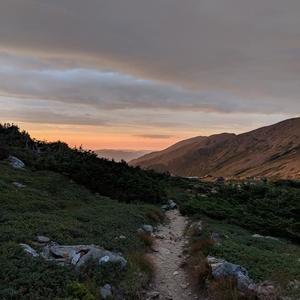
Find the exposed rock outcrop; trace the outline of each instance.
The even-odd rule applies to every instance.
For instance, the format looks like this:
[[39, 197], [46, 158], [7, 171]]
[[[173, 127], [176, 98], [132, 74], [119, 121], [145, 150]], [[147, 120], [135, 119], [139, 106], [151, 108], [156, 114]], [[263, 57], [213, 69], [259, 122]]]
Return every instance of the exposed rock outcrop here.
[[60, 245], [54, 242], [49, 242], [50, 240], [46, 237], [42, 236], [38, 236], [36, 239], [38, 243], [42, 244], [46, 244], [42, 249], [41, 253], [39, 253], [27, 244], [20, 244], [26, 253], [33, 257], [40, 256], [47, 260], [53, 261], [60, 264], [69, 265], [74, 265], [77, 269], [85, 265], [88, 261], [93, 260], [97, 261], [98, 264], [101, 265], [108, 263], [119, 264], [121, 268], [125, 268], [127, 264], [127, 260], [119, 253], [112, 252], [105, 249], [101, 247], [94, 245]]
[[248, 290], [249, 286], [255, 283], [253, 281], [249, 276], [248, 271], [243, 267], [239, 265], [233, 264], [224, 260], [209, 256], [207, 259], [209, 264], [210, 264], [212, 271], [212, 275], [214, 279], [229, 278], [233, 278], [237, 280], [238, 287], [241, 291], [245, 291]]

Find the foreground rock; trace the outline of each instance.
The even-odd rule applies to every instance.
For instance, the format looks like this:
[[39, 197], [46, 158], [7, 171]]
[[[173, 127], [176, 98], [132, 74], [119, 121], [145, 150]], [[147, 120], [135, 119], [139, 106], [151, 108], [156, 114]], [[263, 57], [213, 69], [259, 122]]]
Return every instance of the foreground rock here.
[[207, 259], [210, 265], [212, 270], [212, 274], [214, 279], [228, 278], [232, 278], [236, 279], [238, 285], [238, 289], [243, 292], [253, 295], [255, 295], [255, 299], [262, 300], [274, 300], [278, 299], [278, 291], [276, 287], [273, 283], [268, 281], [256, 284], [249, 276], [248, 271], [242, 266], [230, 263], [225, 260], [219, 259], [214, 257], [208, 256]]
[[212, 270], [212, 274], [214, 279], [229, 278], [235, 278], [237, 281], [238, 286], [239, 290], [243, 291], [247, 291], [249, 288], [249, 286], [254, 284], [253, 280], [249, 277], [248, 271], [243, 267], [235, 264], [230, 263], [224, 260], [209, 256], [207, 259], [209, 264], [210, 264]]
[[[30, 246], [25, 244], [21, 244], [21, 246], [25, 252], [29, 255], [33, 257], [40, 256], [47, 260], [57, 262], [55, 263], [66, 265], [74, 265], [77, 269], [84, 265], [91, 260], [97, 261], [98, 265], [103, 265], [108, 263], [119, 264], [122, 269], [126, 267], [127, 261], [121, 254], [109, 251], [101, 247], [93, 245], [60, 245], [54, 242], [50, 242], [43, 247], [41, 252], [39, 253]], [[43, 236], [39, 236], [36, 240], [40, 243], [47, 243], [48, 238]]]

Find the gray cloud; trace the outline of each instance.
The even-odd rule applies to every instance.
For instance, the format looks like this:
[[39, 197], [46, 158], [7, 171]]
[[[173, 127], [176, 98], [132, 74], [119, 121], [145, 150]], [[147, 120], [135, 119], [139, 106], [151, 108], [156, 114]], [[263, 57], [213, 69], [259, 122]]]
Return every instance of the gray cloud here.
[[[194, 111], [229, 113], [245, 112], [250, 113], [276, 113], [280, 112], [284, 113], [296, 112], [299, 108], [299, 102], [293, 98], [283, 101], [274, 101], [275, 98], [253, 98], [238, 97], [225, 91], [211, 90], [198, 91], [152, 80], [143, 80], [136, 77], [108, 70], [58, 68], [46, 62], [28, 57], [12, 56], [5, 53], [0, 53], [0, 95], [8, 97], [16, 97], [28, 99], [59, 101], [70, 105], [81, 104], [99, 109], [110, 110], [138, 109]], [[296, 83], [290, 82], [290, 86]]]
[[19, 52], [28, 52], [59, 59], [67, 64], [73, 63], [92, 64], [102, 67], [112, 67], [124, 72], [158, 80], [164, 80], [192, 87], [196, 89], [223, 89], [239, 95], [271, 97], [275, 95], [279, 97], [293, 98], [299, 95], [299, 65], [295, 59], [294, 49], [299, 48], [300, 22], [300, 2], [296, 0], [221, 0], [151, 0], [109, 0], [63, 0], [57, 1], [39, 0], [5, 0], [0, 2], [0, 35], [1, 47]]
[[[153, 139], [159, 129], [163, 129], [166, 136], [176, 136], [176, 130], [207, 131], [240, 131], [299, 115], [300, 111], [300, 50], [300, 0], [294, 0], [150, 0], [85, 0], [2, 0], [0, 4], [0, 106], [0, 117], [4, 119], [21, 120], [25, 122], [78, 125], [141, 127], [142, 136], [145, 129]], [[18, 104], [12, 99], [19, 98]]]

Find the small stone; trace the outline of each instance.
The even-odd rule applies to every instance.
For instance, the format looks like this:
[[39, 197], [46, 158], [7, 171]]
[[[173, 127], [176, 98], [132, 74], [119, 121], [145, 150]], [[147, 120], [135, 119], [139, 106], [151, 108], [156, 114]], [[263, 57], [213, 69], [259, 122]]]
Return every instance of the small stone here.
[[40, 235], [42, 236], [37, 236], [36, 239], [37, 242], [42, 243], [49, 243], [50, 242], [50, 238], [49, 238], [45, 236]]
[[27, 186], [23, 184], [18, 182], [13, 182], [13, 185], [17, 187], [18, 188], [24, 188]]
[[152, 225], [143, 225], [141, 228], [144, 232], [148, 234], [152, 234], [154, 230]]
[[107, 299], [113, 296], [112, 289], [111, 285], [109, 284], [105, 284], [104, 286], [100, 288], [100, 292], [102, 300], [103, 299]]
[[189, 285], [190, 284], [180, 284], [181, 288], [183, 289], [187, 289]]
[[180, 273], [177, 271], [176, 271], [172, 274], [175, 276], [176, 276]]
[[165, 237], [163, 235], [157, 234], [154, 236], [159, 239], [165, 239]]

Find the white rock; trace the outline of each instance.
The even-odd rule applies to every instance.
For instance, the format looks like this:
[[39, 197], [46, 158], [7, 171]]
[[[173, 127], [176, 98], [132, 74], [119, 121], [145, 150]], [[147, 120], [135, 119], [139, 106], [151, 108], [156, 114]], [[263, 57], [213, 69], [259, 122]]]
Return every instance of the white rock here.
[[25, 166], [24, 162], [23, 162], [16, 157], [14, 156], [9, 156], [9, 160], [12, 167], [16, 169], [23, 169]]
[[18, 188], [24, 188], [27, 186], [23, 184], [18, 182], [13, 182], [13, 185], [17, 187]]
[[33, 249], [33, 248], [26, 244], [20, 244], [20, 245], [23, 249], [25, 253], [33, 257], [36, 257], [40, 255]]

